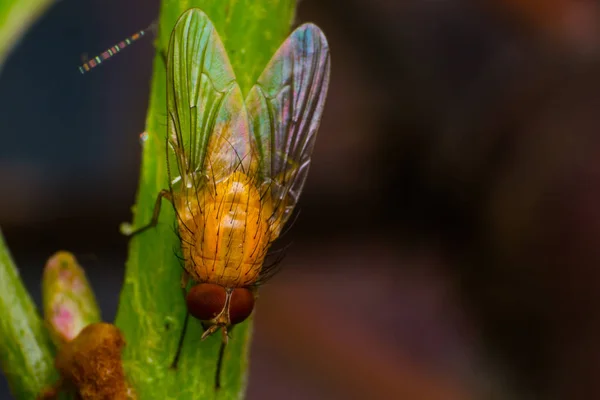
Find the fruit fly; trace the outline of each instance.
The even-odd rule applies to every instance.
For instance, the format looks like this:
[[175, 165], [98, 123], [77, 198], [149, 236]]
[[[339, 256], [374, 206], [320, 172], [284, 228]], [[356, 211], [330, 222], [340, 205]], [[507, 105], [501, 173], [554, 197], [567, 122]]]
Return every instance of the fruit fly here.
[[284, 41], [244, 99], [222, 42], [210, 19], [200, 9], [190, 9], [179, 18], [171, 35], [167, 58], [167, 161], [169, 173], [169, 188], [161, 191], [157, 197], [152, 220], [145, 226], [132, 233], [137, 234], [157, 224], [162, 198], [170, 201], [175, 208], [184, 264], [181, 285], [185, 292], [190, 279], [194, 284], [185, 296], [188, 312], [202, 322], [205, 328], [203, 340], [220, 329], [226, 344], [228, 328], [245, 320], [253, 311], [257, 286], [272, 275], [273, 267], [263, 266], [269, 247], [278, 236], [294, 210], [306, 179], [329, 83], [330, 60], [328, 44], [322, 31], [312, 23], [301, 25]]
[[[247, 319], [253, 311], [257, 287], [273, 275], [275, 265], [263, 265], [271, 244], [277, 239], [296, 206], [306, 179], [329, 84], [330, 61], [328, 43], [321, 29], [310, 23], [302, 25], [292, 32], [275, 53], [244, 100], [222, 41], [209, 18], [200, 9], [190, 9], [181, 15], [172, 31], [166, 60], [167, 82], [167, 133], [166, 142], [169, 185], [158, 194], [151, 221], [139, 229], [125, 233], [133, 236], [157, 225], [163, 198], [171, 202], [175, 210], [184, 264], [181, 282], [188, 311], [174, 364], [176, 366], [189, 314], [199, 319], [205, 328], [202, 340], [221, 329], [225, 345], [230, 327]], [[194, 285], [187, 291], [190, 280]]]

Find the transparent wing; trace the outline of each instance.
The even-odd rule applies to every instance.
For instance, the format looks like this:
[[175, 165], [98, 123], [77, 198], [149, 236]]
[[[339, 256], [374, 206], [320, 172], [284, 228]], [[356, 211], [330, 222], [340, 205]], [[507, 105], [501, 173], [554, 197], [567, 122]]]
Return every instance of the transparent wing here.
[[307, 176], [314, 144], [324, 105], [329, 81], [330, 61], [328, 44], [324, 35], [318, 27], [312, 24], [304, 24], [295, 30], [279, 48], [248, 95], [246, 102], [252, 134], [254, 138], [260, 164], [259, 169], [265, 192], [270, 195], [274, 209], [273, 216], [281, 228], [285, 224], [297, 202]]
[[227, 174], [226, 168], [235, 168], [235, 160], [244, 158], [250, 147], [249, 130], [242, 96], [222, 42], [212, 23], [206, 15], [198, 9], [189, 9], [179, 18], [171, 36], [167, 61], [167, 82], [168, 140], [172, 153], [168, 156], [174, 156], [177, 166], [177, 171], [170, 171], [172, 183], [180, 182], [187, 188], [196, 187], [200, 179], [207, 177], [217, 179], [213, 174]]

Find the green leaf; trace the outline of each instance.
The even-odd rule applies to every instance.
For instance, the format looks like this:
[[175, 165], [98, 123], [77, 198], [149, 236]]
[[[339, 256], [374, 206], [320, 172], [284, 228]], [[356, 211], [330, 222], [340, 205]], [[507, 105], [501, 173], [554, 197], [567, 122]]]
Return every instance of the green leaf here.
[[32, 300], [29, 296], [20, 279], [16, 268], [5, 245], [1, 232], [0, 233], [0, 364], [14, 396], [19, 399], [33, 399], [45, 387], [54, 383], [57, 377], [53, 364], [50, 340]]
[[[214, 389], [217, 361], [221, 338], [216, 334], [201, 343], [202, 329], [198, 321], [191, 319], [186, 336], [179, 365], [176, 371], [169, 368], [175, 354], [185, 314], [185, 306], [180, 287], [181, 264], [174, 251], [179, 245], [175, 232], [175, 220], [172, 207], [164, 206], [157, 227], [131, 239], [125, 279], [116, 322], [124, 333], [127, 341], [124, 356], [126, 372], [140, 399], [241, 399], [244, 395], [247, 377], [248, 355], [251, 333], [251, 320], [236, 326], [225, 352], [220, 391]], [[221, 0], [189, 1], [163, 0], [161, 8], [149, 110], [146, 122], [147, 138], [143, 146], [143, 160], [134, 219], [135, 226], [142, 226], [151, 220], [155, 200], [160, 190], [168, 187], [165, 144], [166, 126], [166, 95], [167, 83], [164, 61], [172, 29], [180, 15], [189, 8], [200, 7], [210, 18], [223, 42], [244, 97], [272, 56], [289, 32], [294, 13], [295, 2], [291, 0]]]
[[0, 3], [0, 73], [5, 60], [11, 50], [33, 22], [43, 13], [52, 2], [52, 0], [2, 0]]

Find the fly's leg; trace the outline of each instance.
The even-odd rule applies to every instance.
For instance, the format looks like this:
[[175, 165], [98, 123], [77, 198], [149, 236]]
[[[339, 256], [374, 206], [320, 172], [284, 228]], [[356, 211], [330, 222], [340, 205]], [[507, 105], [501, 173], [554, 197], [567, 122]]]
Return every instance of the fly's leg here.
[[[227, 342], [223, 340], [220, 345], [219, 355], [218, 355], [216, 372], [215, 381], [215, 389], [220, 389], [221, 385], [221, 372], [223, 363], [225, 347]], [[230, 334], [234, 326], [232, 326], [228, 329]]]
[[187, 329], [189, 318], [189, 312], [186, 312], [182, 332], [180, 336], [177, 349], [176, 354], [170, 367], [172, 369], [177, 369], [178, 364], [182, 349], [185, 335]]
[[[182, 332], [180, 336], [177, 349], [176, 354], [171, 365], [171, 369], [177, 369], [178, 362], [180, 357], [185, 335], [187, 329], [189, 318], [189, 314], [186, 307], [186, 313], [183, 326]], [[190, 277], [188, 273], [184, 271], [181, 277], [181, 283], [182, 293], [185, 301], [187, 293], [187, 288], [189, 281]]]
[[159, 192], [156, 200], [151, 221], [146, 225], [133, 231], [125, 229], [122, 229], [122, 233], [127, 236], [133, 236], [141, 233], [147, 230], [147, 229], [155, 227], [157, 224], [160, 213], [161, 207], [161, 201], [163, 198], [173, 203], [172, 193], [168, 190], [164, 189]]

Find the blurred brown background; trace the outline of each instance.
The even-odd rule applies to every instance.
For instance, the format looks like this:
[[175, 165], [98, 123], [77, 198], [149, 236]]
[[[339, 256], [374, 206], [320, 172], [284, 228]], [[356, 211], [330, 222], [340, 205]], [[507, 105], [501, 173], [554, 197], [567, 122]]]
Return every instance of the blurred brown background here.
[[[323, 28], [331, 44], [333, 78], [310, 174], [300, 205], [301, 214], [283, 243], [292, 243], [281, 273], [263, 289], [257, 312], [248, 399], [599, 399], [600, 338], [600, 156], [600, 6], [593, 0], [405, 0], [306, 0], [299, 3], [297, 22], [313, 21]], [[3, 129], [0, 150], [0, 225], [31, 292], [39, 299], [39, 280], [44, 260], [59, 248], [73, 251], [88, 270], [107, 320], [114, 318], [128, 241], [118, 233], [118, 223], [129, 220], [137, 183], [140, 154], [138, 136], [143, 130], [152, 55], [151, 41], [140, 42], [91, 74], [81, 77], [76, 70], [81, 53], [93, 55], [148, 24], [157, 14], [158, 2], [62, 0], [53, 7], [16, 49], [0, 77], [0, 125]], [[0, 399], [9, 397], [5, 385], [0, 388]]]

